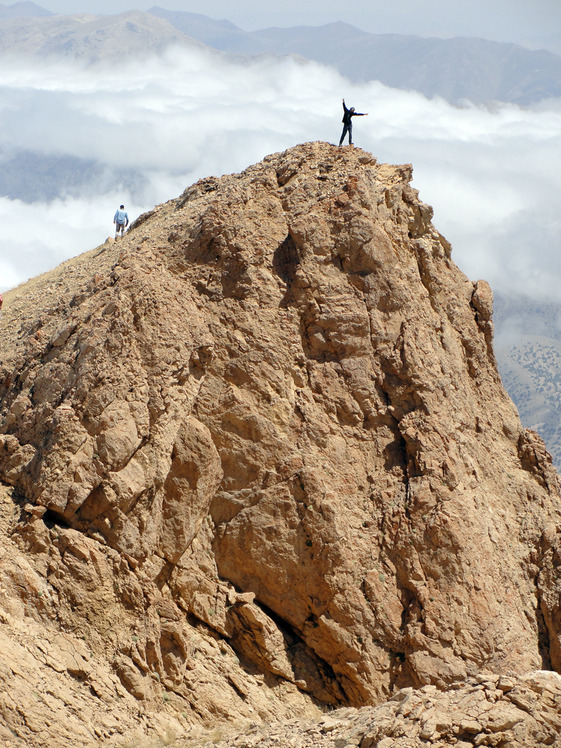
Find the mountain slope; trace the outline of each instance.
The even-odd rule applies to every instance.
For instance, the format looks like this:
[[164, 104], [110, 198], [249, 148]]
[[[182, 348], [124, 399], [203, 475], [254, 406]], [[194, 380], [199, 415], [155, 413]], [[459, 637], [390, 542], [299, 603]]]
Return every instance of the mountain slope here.
[[17, 17], [22, 18], [45, 17], [53, 15], [51, 12], [39, 6], [32, 2], [22, 1], [7, 6], [0, 3], [0, 19]]
[[374, 35], [356, 31], [354, 36], [342, 32], [339, 24], [331, 28], [309, 29], [299, 35], [292, 30], [273, 29], [256, 32], [257, 39], [270, 45], [268, 50], [277, 54], [299, 53], [305, 57], [336, 66], [345, 76], [354, 81], [378, 80], [388, 86], [417, 91], [429, 97], [440, 96], [453, 103], [460, 103], [466, 99], [473, 102], [505, 101], [526, 105], [550, 97], [560, 97], [561, 57], [546, 51], [530, 51], [518, 46], [478, 39], [461, 38], [447, 39], [435, 39], [398, 35]]
[[171, 45], [204, 44], [222, 51], [246, 57], [265, 54], [283, 56], [295, 54], [336, 68], [352, 82], [377, 80], [388, 86], [420, 92], [429, 97], [440, 96], [453, 103], [503, 101], [526, 105], [561, 95], [561, 57], [545, 50], [533, 51], [514, 45], [469, 38], [431, 39], [411, 36], [369, 34], [343, 22], [318, 27], [272, 28], [246, 32], [227, 21], [216, 21], [200, 14], [166, 10], [155, 6], [147, 13], [134, 11], [114, 16], [81, 15], [40, 17], [39, 11], [20, 12], [0, 17], [0, 54], [34, 56], [56, 55], [93, 61], [160, 53]]
[[516, 343], [498, 349], [501, 373], [504, 382], [517, 407], [523, 422], [540, 433], [553, 457], [554, 462], [558, 467], [561, 463], [561, 341], [535, 335], [522, 335]]
[[561, 468], [561, 335], [560, 329], [561, 309], [558, 303], [537, 301], [519, 296], [509, 298], [498, 296], [496, 307], [497, 340], [496, 345], [498, 364], [505, 386], [517, 407], [522, 421], [527, 426], [539, 432], [552, 456], [558, 472]]
[[[451, 261], [450, 246], [431, 224], [432, 211], [410, 186], [411, 167], [380, 164], [365, 151], [310, 142], [270, 157], [237, 175], [204, 179], [136, 221], [123, 240], [105, 245], [7, 294], [0, 320], [0, 458], [2, 551], [0, 613], [4, 625], [0, 677], [4, 681], [0, 724], [30, 746], [92, 745], [173, 728], [185, 736], [195, 726], [318, 717], [321, 707], [378, 705], [403, 688], [453, 689], [486, 670], [491, 678], [561, 666], [558, 557], [561, 552], [561, 504], [558, 481], [539, 436], [523, 428], [500, 382], [492, 351], [491, 292], [486, 282], [471, 283]], [[16, 680], [25, 705], [9, 697], [14, 664], [22, 661]], [[68, 737], [76, 714], [84, 714], [79, 739]], [[95, 720], [97, 699], [103, 703], [103, 721]]]
[[338, 748], [357, 745], [361, 748], [424, 748], [428, 746], [468, 748], [475, 746], [505, 745], [514, 748], [540, 748], [546, 745], [556, 745], [561, 731], [561, 712], [557, 709], [561, 695], [561, 678], [555, 673], [537, 672], [520, 679], [490, 676], [483, 674], [463, 685], [459, 685], [453, 690], [442, 692], [431, 686], [421, 690], [403, 689], [391, 701], [376, 708], [338, 710], [314, 722], [299, 720], [256, 727], [242, 737], [207, 738], [204, 748], [234, 748], [242, 743], [245, 748], [265, 748], [296, 745], [300, 748]]
[[42, 57], [53, 55], [92, 61], [161, 52], [170, 45], [200, 44], [175, 29], [166, 21], [139, 11], [130, 11], [114, 16], [102, 16], [87, 14], [67, 16], [56, 15], [45, 18], [11, 18], [0, 22], [0, 54], [18, 55]]
[[[175, 28], [189, 36], [217, 49], [232, 51], [243, 51], [246, 46], [255, 43], [253, 33], [244, 31], [228, 20], [216, 20], [204, 15], [185, 11], [171, 11], [154, 5], [146, 12], [167, 21]], [[264, 45], [261, 52], [267, 52]]]
[[239, 28], [186, 12], [173, 12], [154, 7], [149, 12], [166, 19], [178, 29], [210, 45], [226, 51], [242, 54], [296, 54], [334, 67], [351, 80], [357, 82], [377, 80], [391, 87], [418, 91], [429, 97], [440, 96], [454, 103], [460, 103], [466, 99], [476, 103], [506, 101], [525, 105], [561, 95], [561, 57], [545, 50], [534, 51], [515, 45], [474, 38], [437, 39], [393, 34], [378, 35], [367, 33], [345, 23], [334, 23], [319, 27], [270, 28], [244, 33]]

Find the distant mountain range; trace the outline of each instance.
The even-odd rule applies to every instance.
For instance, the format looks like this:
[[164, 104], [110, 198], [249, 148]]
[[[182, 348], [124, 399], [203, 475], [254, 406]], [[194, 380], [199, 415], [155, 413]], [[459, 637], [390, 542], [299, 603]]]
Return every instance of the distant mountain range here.
[[0, 3], [0, 19], [17, 17], [21, 18], [44, 17], [53, 15], [52, 12], [38, 6], [32, 2], [20, 2], [7, 6]]
[[561, 303], [544, 302], [513, 295], [507, 297], [496, 294], [494, 318], [496, 331], [495, 350], [502, 380], [518, 411], [524, 425], [537, 431], [542, 436], [558, 470], [561, 474]]
[[166, 21], [153, 15], [137, 11], [115, 15], [50, 15], [46, 17], [13, 17], [0, 20], [0, 55], [17, 55], [43, 57], [55, 55], [86, 60], [92, 62], [149, 54], [158, 54], [171, 45], [202, 45], [175, 28]]
[[469, 101], [478, 104], [496, 101], [528, 105], [547, 98], [561, 97], [561, 56], [545, 50], [533, 51], [520, 46], [473, 38], [442, 39], [393, 34], [370, 34], [345, 23], [334, 23], [316, 27], [271, 28], [248, 32], [225, 20], [215, 20], [199, 14], [153, 7], [148, 12], [132, 11], [116, 15], [55, 15], [31, 2], [22, 2], [9, 6], [0, 5], [0, 55], [61, 55], [94, 61], [161, 52], [169, 46], [201, 44], [237, 56], [273, 55], [278, 56], [296, 55], [331, 66], [354, 83], [376, 80], [390, 87], [417, 91], [428, 97], [441, 97], [456, 105]]
[[247, 33], [227, 21], [216, 21], [201, 15], [153, 7], [147, 12], [169, 21], [174, 27], [208, 45], [225, 51], [248, 55], [265, 54], [285, 55], [296, 54], [337, 68], [343, 75], [356, 82], [377, 80], [390, 87], [417, 91], [429, 97], [440, 96], [456, 104], [466, 99], [476, 103], [500, 101], [526, 105], [545, 98], [561, 96], [561, 57], [545, 50], [531, 51], [520, 46], [473, 38], [442, 39], [393, 34], [378, 35], [367, 33], [345, 23], [336, 23], [315, 27], [270, 28]]
[[29, 203], [55, 200], [63, 194], [69, 196], [77, 195], [90, 196], [109, 191], [117, 186], [135, 197], [141, 195], [147, 181], [146, 177], [140, 170], [128, 169], [115, 165], [102, 164], [92, 159], [73, 157], [66, 155], [50, 155], [28, 150], [19, 150], [10, 154], [0, 153], [0, 196]]

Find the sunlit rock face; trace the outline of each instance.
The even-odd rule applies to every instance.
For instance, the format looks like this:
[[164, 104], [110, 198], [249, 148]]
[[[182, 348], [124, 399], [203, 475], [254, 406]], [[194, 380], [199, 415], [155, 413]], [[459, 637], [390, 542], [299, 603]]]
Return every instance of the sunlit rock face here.
[[[135, 703], [146, 709], [146, 725], [160, 729], [162, 699], [178, 724], [313, 714], [318, 705], [377, 705], [400, 688], [428, 684], [442, 688], [485, 671], [515, 675], [542, 668], [561, 669], [559, 578], [561, 512], [557, 476], [538, 436], [524, 429], [498, 378], [492, 347], [492, 293], [485, 281], [471, 282], [453, 264], [450, 245], [431, 224], [432, 212], [410, 185], [411, 167], [382, 164], [362, 150], [310, 143], [270, 156], [240, 174], [201, 180], [178, 197], [136, 220], [123, 240], [111, 241], [6, 295], [0, 326], [0, 477], [7, 487], [3, 503], [5, 619], [14, 642], [24, 624], [82, 637], [100, 673], [117, 726], [107, 727], [107, 737], [135, 728]], [[83, 689], [93, 671], [72, 663], [62, 673], [79, 671]], [[18, 586], [18, 559], [24, 552], [28, 582]], [[25, 738], [25, 727], [6, 722]]]

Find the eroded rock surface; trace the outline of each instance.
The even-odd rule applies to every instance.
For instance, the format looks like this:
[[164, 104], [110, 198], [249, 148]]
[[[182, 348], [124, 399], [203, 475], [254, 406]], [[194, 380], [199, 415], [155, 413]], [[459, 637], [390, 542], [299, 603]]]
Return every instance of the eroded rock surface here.
[[[492, 348], [492, 293], [486, 282], [470, 282], [451, 261], [450, 246], [431, 224], [432, 211], [410, 185], [411, 167], [380, 164], [365, 151], [312, 142], [272, 156], [238, 175], [204, 179], [135, 222], [124, 240], [109, 243], [6, 295], [0, 326], [0, 479], [12, 489], [5, 494], [4, 621], [15, 642], [30, 622], [86, 640], [92, 657], [104, 663], [117, 708], [121, 687], [146, 716], [167, 714], [182, 726], [217, 720], [279, 719], [291, 714], [314, 715], [319, 707], [378, 705], [401, 688], [445, 687], [487, 671], [515, 676], [539, 669], [561, 669], [560, 615], [561, 507], [557, 476], [539, 436], [524, 429], [498, 378]], [[16, 720], [6, 705], [6, 725], [31, 745], [48, 745]], [[17, 582], [22, 557], [33, 583]], [[90, 674], [78, 676], [89, 694]]]
[[504, 746], [510, 748], [538, 748], [561, 745], [561, 679], [557, 673], [536, 671], [521, 678], [499, 677], [483, 673], [465, 683], [443, 692], [430, 685], [418, 690], [407, 688], [396, 693], [391, 700], [377, 707], [337, 710], [314, 722], [295, 719], [270, 726], [254, 726], [236, 737], [217, 736], [198, 743], [206, 748], [212, 745], [223, 748], [338, 748], [342, 746], [366, 748], [425, 748], [429, 746], [467, 748], [475, 746]]

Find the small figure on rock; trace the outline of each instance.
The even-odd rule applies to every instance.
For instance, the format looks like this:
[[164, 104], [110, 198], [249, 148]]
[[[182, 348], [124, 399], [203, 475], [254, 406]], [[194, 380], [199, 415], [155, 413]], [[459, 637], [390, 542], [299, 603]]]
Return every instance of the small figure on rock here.
[[115, 225], [115, 239], [117, 239], [119, 235], [124, 236], [125, 231], [129, 224], [129, 218], [127, 213], [124, 208], [124, 205], [120, 205], [119, 209], [115, 213], [113, 221]]
[[368, 116], [368, 113], [360, 113], [356, 112], [354, 107], [347, 108], [344, 98], [342, 101], [343, 107], [344, 112], [342, 121], [344, 125], [342, 134], [340, 139], [339, 146], [341, 146], [346, 135], [348, 132], [349, 140], [349, 145], [353, 145], [352, 138], [352, 116]]

